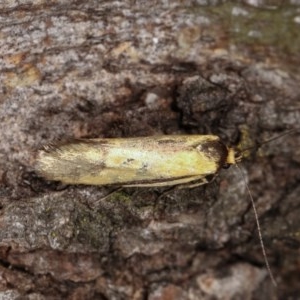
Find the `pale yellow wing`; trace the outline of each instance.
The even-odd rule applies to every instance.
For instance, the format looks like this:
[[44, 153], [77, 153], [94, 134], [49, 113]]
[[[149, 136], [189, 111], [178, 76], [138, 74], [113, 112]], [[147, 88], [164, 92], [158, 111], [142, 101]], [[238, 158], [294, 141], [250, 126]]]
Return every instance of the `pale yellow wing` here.
[[158, 183], [158, 185], [168, 185], [168, 182], [175, 182], [183, 178], [187, 181], [206, 176], [217, 172], [226, 159], [227, 155], [227, 148], [222, 144], [217, 136], [207, 135], [196, 135], [192, 136], [184, 135], [182, 136], [160, 136], [135, 138], [113, 139], [101, 139], [81, 140], [40, 151], [37, 161], [37, 171], [46, 178], [52, 180], [58, 180], [65, 183], [101, 185], [112, 184], [128, 185], [132, 184], [136, 185]]

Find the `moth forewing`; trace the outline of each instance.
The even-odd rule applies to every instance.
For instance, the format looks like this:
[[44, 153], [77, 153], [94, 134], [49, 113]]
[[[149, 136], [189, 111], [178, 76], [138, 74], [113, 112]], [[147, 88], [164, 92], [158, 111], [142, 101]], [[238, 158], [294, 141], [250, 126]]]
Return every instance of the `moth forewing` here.
[[79, 140], [54, 147], [50, 147], [40, 151], [37, 158], [36, 169], [46, 179], [59, 181], [70, 184], [106, 185], [113, 184], [124, 186], [166, 186], [190, 183], [200, 180], [209, 175], [215, 175], [224, 165], [235, 163], [234, 153], [233, 149], [226, 147], [216, 135], [180, 135], [178, 136], [160, 136], [133, 138], [99, 139]]

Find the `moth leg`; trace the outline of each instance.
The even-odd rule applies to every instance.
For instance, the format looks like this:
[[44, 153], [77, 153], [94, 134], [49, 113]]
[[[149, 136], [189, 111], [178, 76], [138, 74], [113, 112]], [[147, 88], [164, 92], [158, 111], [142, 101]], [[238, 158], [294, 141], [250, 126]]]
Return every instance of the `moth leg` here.
[[[165, 196], [171, 192], [177, 189], [191, 188], [195, 188], [195, 187], [210, 183], [211, 182], [215, 179], [216, 175], [210, 180], [208, 180], [207, 177], [202, 177], [204, 176], [195, 177], [198, 178], [193, 180], [193, 181], [197, 180], [197, 182], [192, 183], [194, 184], [185, 183], [181, 183], [173, 186], [169, 189], [163, 192], [158, 198], [159, 199]], [[191, 181], [190, 179], [189, 181]]]
[[[216, 174], [211, 177], [210, 175], [208, 179], [208, 176], [195, 176], [192, 181], [191, 178], [189, 181], [185, 182], [181, 182], [178, 184], [174, 186], [174, 189], [194, 188], [203, 185], [208, 184], [214, 181], [218, 174]], [[193, 181], [193, 183], [189, 183], [189, 182]]]
[[108, 193], [108, 194], [104, 196], [92, 203], [92, 207], [93, 205], [94, 207], [99, 205], [99, 203], [105, 200], [111, 196], [113, 194], [122, 190], [123, 188], [124, 187], [119, 187], [117, 188], [116, 188], [113, 190], [109, 192]]
[[115, 189], [110, 192], [106, 195], [100, 199], [100, 201], [104, 200], [111, 196], [113, 194], [122, 190], [123, 188], [124, 187], [119, 187]]
[[195, 183], [191, 184], [184, 184], [176, 186], [176, 188], [180, 189], [189, 188], [193, 188], [206, 184], [207, 184], [211, 181], [207, 180], [204, 176], [204, 178], [199, 179], [199, 181]]
[[214, 175], [211, 179], [209, 179], [206, 177], [200, 178], [199, 181], [192, 184], [187, 184], [178, 186], [179, 189], [184, 188], [193, 188], [206, 184], [213, 182], [217, 176], [218, 175]]
[[202, 175], [196, 175], [194, 176], [187, 177], [171, 180], [163, 180], [155, 182], [147, 183], [128, 184], [121, 185], [124, 187], [158, 187], [175, 186], [184, 185], [201, 179], [205, 177]]

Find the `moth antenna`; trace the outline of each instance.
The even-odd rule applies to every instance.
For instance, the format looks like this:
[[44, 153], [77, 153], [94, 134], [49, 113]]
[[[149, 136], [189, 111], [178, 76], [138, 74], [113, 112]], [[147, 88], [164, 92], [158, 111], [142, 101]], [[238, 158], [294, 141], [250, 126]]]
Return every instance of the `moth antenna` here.
[[277, 284], [270, 267], [270, 265], [267, 257], [265, 248], [261, 231], [261, 227], [259, 222], [258, 215], [254, 200], [251, 193], [245, 177], [240, 167], [236, 164], [235, 165], [241, 174], [245, 185], [249, 196], [250, 198], [254, 213], [257, 227], [259, 240], [263, 255], [266, 267], [272, 282], [275, 287], [277, 287]]
[[263, 145], [278, 139], [284, 136], [297, 131], [298, 130], [300, 129], [292, 129], [290, 130], [289, 130], [279, 135], [277, 135], [269, 139], [256, 144], [255, 146], [248, 147], [239, 151], [242, 153], [245, 153], [243, 152], [253, 149], [258, 149]]

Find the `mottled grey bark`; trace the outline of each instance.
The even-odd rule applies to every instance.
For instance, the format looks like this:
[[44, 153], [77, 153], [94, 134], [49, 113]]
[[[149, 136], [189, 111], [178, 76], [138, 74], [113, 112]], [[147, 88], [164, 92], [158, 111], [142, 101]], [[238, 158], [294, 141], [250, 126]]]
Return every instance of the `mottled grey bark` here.
[[34, 172], [35, 152], [44, 145], [74, 138], [143, 136], [162, 134], [217, 134], [228, 144], [246, 148], [293, 128], [299, 128], [300, 106], [299, 77], [299, 17], [293, 7], [253, 7], [219, 1], [216, 5], [201, 6], [195, 1], [170, 1], [163, 4], [157, 1], [3, 1], [0, 7], [1, 90], [0, 99], [1, 108], [0, 171], [0, 297], [7, 299], [277, 299], [296, 299], [299, 294], [299, 241], [300, 224], [299, 217], [300, 143], [299, 132], [295, 132], [265, 145], [257, 151], [251, 151], [240, 166], [250, 188], [258, 210], [268, 257], [279, 288], [273, 287], [265, 268], [250, 200], [241, 174], [235, 167], [222, 171], [213, 183], [193, 189], [176, 189], [163, 195], [164, 189], [128, 188], [104, 197], [116, 187], [68, 186], [45, 181]]

